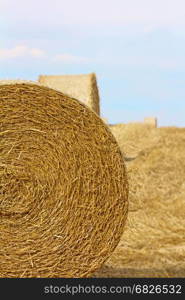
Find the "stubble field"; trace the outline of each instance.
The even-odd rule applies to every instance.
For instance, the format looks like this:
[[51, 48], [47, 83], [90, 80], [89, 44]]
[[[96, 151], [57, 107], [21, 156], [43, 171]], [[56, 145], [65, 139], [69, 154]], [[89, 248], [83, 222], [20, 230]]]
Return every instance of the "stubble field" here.
[[99, 271], [94, 274], [94, 277], [185, 277], [185, 128], [168, 127], [160, 128], [152, 128], [146, 125], [145, 124], [120, 124], [109, 126], [117, 140], [124, 154], [126, 163], [130, 188], [129, 197], [129, 212], [124, 233], [120, 242], [114, 252], [106, 263]]

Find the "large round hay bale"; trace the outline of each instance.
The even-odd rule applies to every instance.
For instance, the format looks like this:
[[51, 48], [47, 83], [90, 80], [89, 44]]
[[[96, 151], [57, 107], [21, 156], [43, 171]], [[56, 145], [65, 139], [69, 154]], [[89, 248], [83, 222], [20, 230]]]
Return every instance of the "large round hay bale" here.
[[106, 125], [96, 114], [82, 103], [53, 89], [29, 82], [1, 82], [0, 87], [0, 243], [0, 277], [88, 277], [103, 264], [110, 255], [118, 243], [122, 234], [127, 213], [128, 205], [128, 186], [123, 157], [115, 139]]

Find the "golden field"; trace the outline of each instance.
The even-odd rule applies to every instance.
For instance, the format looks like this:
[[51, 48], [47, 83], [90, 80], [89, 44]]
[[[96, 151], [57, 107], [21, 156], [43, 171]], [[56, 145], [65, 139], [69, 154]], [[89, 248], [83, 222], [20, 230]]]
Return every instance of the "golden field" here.
[[129, 195], [129, 212], [123, 236], [119, 244], [105, 265], [98, 271], [94, 275], [94, 277], [185, 277], [185, 128], [167, 127], [155, 128], [142, 124], [120, 124], [109, 126], [112, 132], [116, 138], [124, 154], [126, 163], [130, 188]]

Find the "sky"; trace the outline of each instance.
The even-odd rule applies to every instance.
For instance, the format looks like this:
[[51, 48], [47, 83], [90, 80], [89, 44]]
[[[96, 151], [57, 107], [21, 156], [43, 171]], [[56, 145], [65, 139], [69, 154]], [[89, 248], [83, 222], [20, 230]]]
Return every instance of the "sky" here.
[[37, 80], [39, 75], [82, 74], [96, 72], [101, 102], [101, 115], [111, 123], [142, 122], [145, 117], [157, 117], [159, 126], [176, 126], [185, 127], [185, 0], [70, 0], [0, 0], [0, 79], [20, 79]]

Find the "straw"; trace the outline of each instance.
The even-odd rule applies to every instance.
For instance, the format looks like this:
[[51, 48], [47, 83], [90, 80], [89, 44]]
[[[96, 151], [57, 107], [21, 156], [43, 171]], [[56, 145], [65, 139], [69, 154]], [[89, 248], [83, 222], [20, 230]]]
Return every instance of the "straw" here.
[[126, 172], [122, 153], [112, 133], [100, 118], [84, 104], [59, 92], [32, 82], [11, 82], [1, 82], [0, 87], [0, 229], [0, 277], [88, 277], [106, 261], [117, 245], [123, 233], [128, 207], [128, 186]]
[[100, 113], [99, 94], [96, 77], [95, 73], [89, 73], [91, 74], [75, 75], [40, 75], [39, 78], [39, 82], [42, 84], [60, 91], [70, 96], [75, 98], [84, 103], [99, 115]]

